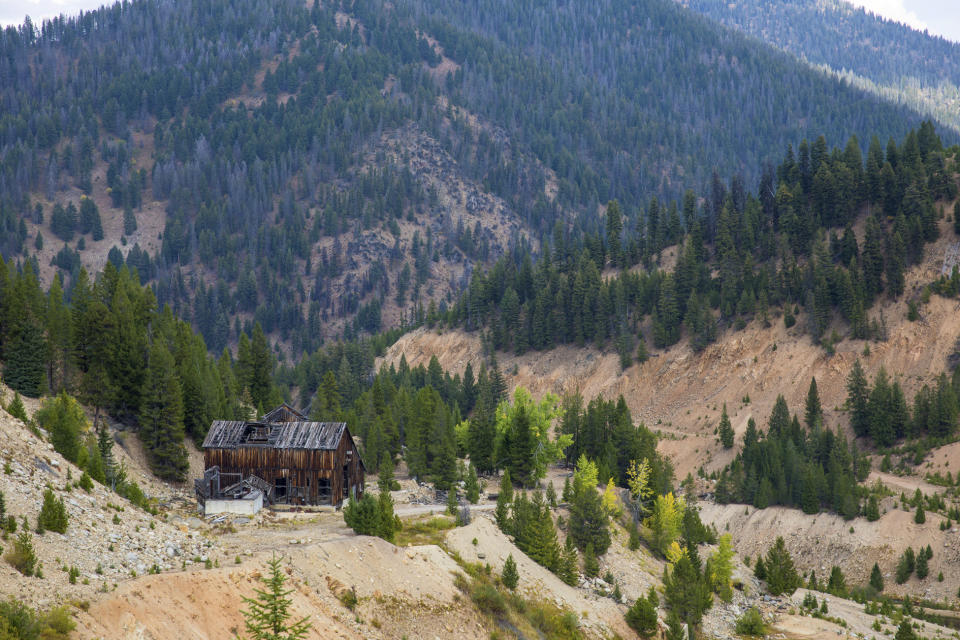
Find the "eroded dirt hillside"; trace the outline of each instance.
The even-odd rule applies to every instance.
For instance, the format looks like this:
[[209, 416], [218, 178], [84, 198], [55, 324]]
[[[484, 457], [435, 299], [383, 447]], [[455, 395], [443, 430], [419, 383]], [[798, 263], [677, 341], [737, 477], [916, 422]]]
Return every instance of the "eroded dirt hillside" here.
[[[921, 320], [912, 323], [906, 319], [907, 302], [939, 274], [945, 247], [956, 238], [944, 225], [941, 240], [927, 248], [925, 262], [907, 275], [907, 294], [897, 301], [881, 300], [870, 311], [871, 318], [883, 319], [889, 333], [886, 341], [843, 340], [832, 355], [813, 343], [803, 331], [805, 316], [801, 314], [796, 325], [788, 330], [780, 317], [772, 317], [769, 328], [756, 319], [740, 331], [722, 330], [716, 343], [696, 354], [685, 339], [668, 349], [654, 352], [649, 360], [622, 371], [616, 353], [565, 345], [546, 352], [497, 353], [497, 361], [511, 389], [523, 385], [537, 396], [550, 392], [561, 394], [579, 391], [585, 399], [623, 395], [635, 418], [664, 434], [659, 447], [675, 461], [678, 478], [704, 464], [708, 471], [722, 467], [734, 454], [722, 451], [713, 434], [725, 402], [736, 433], [742, 434], [750, 417], [765, 425], [777, 396], [783, 394], [793, 412], [801, 412], [811, 377], [816, 377], [828, 427], [846, 429], [848, 420], [841, 409], [846, 397], [846, 379], [855, 360], [860, 359], [870, 378], [882, 367], [899, 382], [910, 399], [915, 391], [944, 371], [960, 330], [960, 304], [934, 295], [928, 304], [920, 306]], [[445, 370], [461, 373], [470, 361], [476, 371], [483, 359], [479, 332], [420, 329], [404, 336], [388, 350], [381, 364], [397, 364], [403, 356], [411, 366], [426, 364], [435, 355]]]

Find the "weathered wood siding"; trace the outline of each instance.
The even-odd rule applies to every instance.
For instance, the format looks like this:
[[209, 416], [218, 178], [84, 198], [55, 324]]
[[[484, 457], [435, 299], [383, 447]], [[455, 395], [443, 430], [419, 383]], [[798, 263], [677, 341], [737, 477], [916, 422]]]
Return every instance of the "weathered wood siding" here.
[[[357, 496], [361, 496], [364, 488], [364, 476], [358, 452], [351, 437], [346, 433], [336, 450], [298, 449], [279, 449], [262, 446], [239, 446], [235, 448], [209, 448], [204, 451], [205, 469], [218, 465], [222, 473], [240, 473], [244, 477], [255, 475], [276, 487], [278, 480], [285, 478], [287, 499], [277, 497], [279, 501], [295, 504], [319, 504], [319, 479], [330, 480], [331, 492], [331, 504], [341, 505], [345, 490], [356, 487]], [[346, 479], [344, 472], [346, 466]]]

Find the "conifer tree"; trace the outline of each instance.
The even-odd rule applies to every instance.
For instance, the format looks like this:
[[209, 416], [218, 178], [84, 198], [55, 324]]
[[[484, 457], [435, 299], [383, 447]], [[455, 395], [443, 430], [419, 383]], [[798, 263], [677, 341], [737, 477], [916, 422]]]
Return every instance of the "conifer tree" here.
[[27, 319], [14, 328], [9, 343], [4, 350], [6, 355], [3, 374], [4, 380], [8, 386], [28, 397], [39, 397], [43, 391], [44, 383], [44, 368], [46, 349], [46, 343], [41, 328], [31, 320]]
[[766, 580], [767, 575], [766, 566], [762, 556], [757, 558], [754, 568], [754, 575], [757, 579], [762, 580]]
[[827, 591], [832, 594], [844, 597], [847, 591], [847, 587], [844, 574], [843, 573], [839, 566], [834, 565], [831, 570], [827, 586]]
[[501, 479], [496, 505], [495, 513], [495, 517], [498, 527], [503, 531], [509, 531], [512, 527], [509, 510], [513, 499], [513, 489], [509, 469], [505, 469]]
[[479, 501], [480, 491], [480, 485], [476, 469], [472, 461], [469, 462], [467, 477], [465, 483], [465, 497], [471, 504], [475, 504]]
[[27, 422], [28, 418], [22, 399], [19, 392], [15, 392], [12, 400], [5, 410], [12, 416], [19, 419], [24, 422]]
[[919, 553], [916, 559], [916, 569], [915, 569], [917, 577], [921, 580], [925, 579], [929, 573], [929, 565], [927, 557], [925, 553]]
[[822, 423], [823, 417], [823, 413], [817, 387], [816, 380], [812, 376], [806, 399], [804, 419], [807, 429], [813, 429], [815, 425]]
[[396, 482], [394, 474], [394, 469], [393, 456], [388, 452], [384, 452], [381, 457], [380, 466], [378, 476], [378, 487], [380, 492], [389, 492], [394, 490]]
[[584, 551], [589, 544], [599, 556], [605, 554], [610, 545], [610, 535], [607, 514], [604, 512], [601, 499], [595, 488], [591, 488], [578, 491], [574, 491], [574, 497], [570, 508], [569, 533], [577, 547]]
[[264, 585], [264, 589], [255, 589], [256, 598], [242, 597], [248, 608], [242, 611], [245, 621], [246, 632], [251, 635], [252, 640], [298, 640], [306, 637], [311, 627], [308, 616], [296, 621], [291, 621], [291, 609], [292, 601], [289, 597], [295, 590], [284, 588], [287, 578], [282, 568], [282, 559], [275, 554], [267, 561], [268, 573], [261, 578]]
[[599, 574], [599, 563], [595, 552], [592, 543], [588, 543], [584, 551], [584, 575], [589, 578], [596, 578]]
[[510, 554], [504, 564], [501, 576], [504, 585], [511, 590], [516, 589], [519, 581], [519, 576], [516, 564], [513, 558], [512, 554]]
[[726, 402], [723, 406], [719, 428], [719, 438], [723, 447], [726, 449], [732, 448], [734, 444], [735, 434], [730, 421], [727, 411]]
[[883, 591], [884, 587], [884, 583], [882, 574], [877, 563], [875, 563], [872, 568], [869, 583], [871, 587], [879, 593]]
[[509, 447], [506, 453], [512, 480], [522, 486], [527, 486], [532, 480], [531, 473], [533, 469], [533, 455], [536, 442], [531, 430], [530, 419], [526, 407], [522, 404], [518, 404], [510, 424], [508, 438]]
[[911, 620], [908, 618], [904, 618], [899, 625], [894, 640], [917, 640], [917, 636], [913, 629]]
[[577, 584], [578, 580], [578, 557], [576, 548], [571, 537], [567, 535], [557, 574], [564, 583], [572, 586]]
[[394, 510], [394, 505], [391, 494], [387, 491], [380, 491], [377, 502], [379, 519], [379, 523], [377, 535], [387, 541], [393, 542], [395, 538], [395, 533], [399, 528], [399, 521], [395, 515]]
[[38, 533], [48, 530], [63, 534], [66, 532], [68, 525], [68, 516], [65, 505], [62, 499], [57, 498], [51, 489], [47, 488], [44, 492], [42, 506], [38, 516], [37, 527]]
[[249, 348], [248, 361], [240, 364], [246, 375], [245, 385], [249, 390], [254, 406], [265, 409], [272, 405], [274, 398], [272, 386], [273, 357], [262, 328], [258, 321], [254, 326]]
[[173, 357], [160, 340], [155, 340], [151, 348], [145, 379], [142, 404], [139, 418], [140, 434], [148, 453], [152, 469], [157, 476], [168, 480], [181, 481], [185, 478], [188, 466], [186, 451], [184, 447], [183, 407], [180, 386], [176, 377]]
[[35, 417], [38, 424], [48, 432], [55, 450], [70, 461], [76, 463], [79, 458], [81, 446], [81, 436], [86, 427], [86, 418], [82, 408], [77, 402], [63, 390], [56, 397], [43, 402]]
[[97, 449], [102, 463], [105, 483], [109, 485], [112, 490], [116, 490], [115, 480], [117, 476], [116, 471], [116, 461], [113, 452], [113, 440], [109, 432], [109, 428], [106, 423], [102, 423], [97, 431]]
[[698, 627], [705, 611], [709, 609], [712, 603], [712, 595], [708, 579], [701, 573], [688, 552], [682, 552], [674, 565], [665, 567], [663, 576], [664, 600], [667, 607], [692, 629]]
[[772, 595], [791, 594], [802, 584], [794, 566], [793, 561], [782, 537], [778, 537], [774, 545], [769, 549], [765, 559], [766, 579], [768, 589]]
[[659, 599], [654, 588], [651, 587], [647, 597], [639, 597], [626, 613], [625, 616], [628, 625], [642, 637], [647, 638], [651, 637], [657, 630], [658, 626], [657, 613], [657, 607], [659, 603]]

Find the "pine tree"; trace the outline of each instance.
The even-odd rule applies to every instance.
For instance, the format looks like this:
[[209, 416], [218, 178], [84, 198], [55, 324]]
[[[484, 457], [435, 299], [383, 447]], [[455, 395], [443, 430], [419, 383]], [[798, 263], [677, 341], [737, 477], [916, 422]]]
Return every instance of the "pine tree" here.
[[465, 497], [471, 504], [475, 504], [479, 501], [480, 491], [480, 485], [476, 469], [472, 461], [469, 464], [467, 477], [465, 483]]
[[572, 538], [568, 536], [566, 539], [557, 574], [564, 583], [573, 586], [577, 584], [579, 575], [578, 566], [578, 557], [576, 547], [574, 546]]
[[872, 568], [869, 583], [874, 590], [879, 593], [883, 591], [884, 587], [884, 583], [882, 574], [877, 563], [875, 563]]
[[665, 633], [665, 640], [690, 640], [690, 635], [685, 631], [683, 622], [681, 619], [675, 612], [671, 611], [667, 617], [667, 629]]
[[600, 497], [594, 488], [576, 491], [570, 508], [569, 533], [577, 547], [584, 551], [589, 544], [599, 556], [605, 554], [610, 545], [610, 535], [607, 515], [604, 511]]
[[921, 501], [917, 506], [914, 517], [914, 522], [918, 524], [924, 524], [926, 520], [924, 507]]
[[692, 629], [700, 625], [704, 612], [712, 605], [712, 595], [708, 579], [702, 575], [698, 568], [691, 558], [688, 552], [683, 552], [671, 568], [669, 565], [664, 569], [663, 580], [665, 603], [672, 612], [677, 614]]
[[395, 490], [397, 483], [395, 479], [393, 457], [389, 452], [384, 452], [381, 457], [378, 479], [378, 487], [381, 492], [388, 492]]
[[246, 630], [251, 636], [252, 640], [298, 640], [306, 637], [311, 627], [308, 616], [296, 621], [290, 621], [292, 600], [288, 596], [296, 590], [283, 588], [287, 579], [281, 566], [282, 560], [275, 553], [267, 563], [269, 570], [267, 575], [261, 578], [265, 589], [255, 589], [256, 599], [242, 597], [248, 608], [242, 611], [245, 621]]
[[864, 514], [868, 521], [874, 522], [880, 518], [879, 508], [879, 504], [875, 495], [871, 495], [864, 510]]
[[395, 538], [395, 533], [399, 528], [399, 521], [395, 515], [392, 497], [388, 491], [380, 491], [377, 502], [379, 519], [378, 529], [376, 535], [392, 543]]
[[37, 522], [37, 529], [39, 533], [48, 530], [63, 534], [67, 529], [69, 520], [65, 505], [62, 499], [58, 499], [51, 489], [47, 488], [44, 492], [42, 505]]
[[595, 552], [592, 543], [588, 543], [584, 551], [584, 575], [589, 578], [596, 578], [599, 574], [599, 563]]
[[767, 575], [766, 566], [762, 556], [757, 558], [754, 568], [754, 575], [757, 579], [762, 580], [766, 580]]
[[512, 527], [509, 514], [510, 506], [513, 500], [513, 489], [509, 469], [505, 469], [501, 479], [495, 512], [495, 517], [498, 527], [505, 532], [509, 531]]
[[76, 463], [79, 459], [81, 447], [81, 435], [86, 427], [86, 418], [82, 408], [77, 402], [64, 391], [54, 398], [45, 400], [35, 416], [38, 424], [50, 433], [50, 438], [55, 450], [70, 461]]
[[827, 591], [832, 594], [845, 597], [847, 587], [844, 574], [843, 573], [839, 566], [834, 565], [831, 569], [827, 587]]
[[769, 549], [765, 559], [766, 579], [769, 592], [773, 595], [792, 594], [802, 583], [796, 570], [789, 552], [782, 537], [778, 537], [774, 545]]
[[152, 469], [157, 476], [171, 481], [182, 481], [186, 476], [188, 467], [187, 454], [184, 446], [183, 407], [180, 385], [176, 377], [173, 357], [159, 339], [151, 345], [143, 392], [143, 400], [139, 417], [140, 435], [149, 456]]
[[501, 576], [504, 585], [513, 591], [517, 586], [519, 581], [519, 576], [516, 564], [513, 558], [512, 554], [510, 554], [504, 564]]
[[730, 421], [727, 411], [726, 403], [724, 403], [719, 427], [719, 437], [723, 447], [726, 449], [732, 448], [734, 444], [735, 434]]
[[817, 387], [816, 380], [812, 376], [806, 399], [804, 419], [808, 429], [813, 429], [815, 425], [822, 423], [823, 417], [823, 413]]
[[917, 577], [921, 580], [925, 579], [929, 573], [929, 566], [927, 557], [925, 553], [919, 553], [916, 559], [916, 569], [915, 569]]
[[451, 486], [448, 491], [448, 494], [446, 508], [448, 514], [452, 516], [456, 516], [459, 508], [459, 506], [456, 486]]
[[368, 493], [364, 493], [362, 497], [358, 500], [350, 497], [343, 509], [344, 522], [353, 529], [356, 534], [376, 536], [382, 531], [380, 519], [381, 512], [378, 500]]
[[109, 485], [112, 490], [116, 490], [116, 486], [115, 481], [117, 476], [116, 471], [116, 461], [113, 455], [113, 439], [109, 432], [109, 428], [106, 423], [102, 423], [97, 431], [97, 447], [103, 467], [105, 483]]
[[533, 457], [536, 440], [531, 430], [530, 419], [525, 406], [521, 404], [516, 408], [509, 429], [509, 448], [506, 452], [512, 480], [522, 486], [528, 486], [532, 480], [531, 474], [533, 469]]
[[28, 422], [28, 417], [19, 392], [14, 392], [14, 398], [6, 408], [6, 411], [12, 416], [19, 419], [24, 422]]
[[625, 615], [626, 623], [642, 637], [649, 638], [657, 631], [658, 625], [657, 615], [658, 597], [652, 586], [647, 597], [642, 597], [638, 598]]
[[913, 573], [916, 567], [916, 558], [913, 549], [908, 547], [902, 555], [897, 565], [895, 573], [895, 579], [898, 585], [906, 582]]
[[315, 421], [337, 421], [342, 419], [341, 398], [335, 374], [328, 370], [324, 375], [317, 390], [311, 405], [311, 419]]
[[909, 618], [904, 618], [899, 625], [894, 640], [917, 640], [917, 636], [913, 629], [911, 621]]
[[5, 381], [8, 386], [28, 397], [39, 397], [43, 391], [44, 381], [45, 357], [47, 346], [40, 326], [31, 321], [27, 321], [14, 328], [12, 336], [4, 350], [6, 356], [3, 375]]

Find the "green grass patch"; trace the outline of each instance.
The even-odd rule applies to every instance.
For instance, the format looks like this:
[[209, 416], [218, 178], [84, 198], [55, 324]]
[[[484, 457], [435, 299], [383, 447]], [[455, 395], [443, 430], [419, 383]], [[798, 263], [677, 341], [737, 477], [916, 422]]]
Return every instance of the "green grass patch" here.
[[456, 575], [455, 584], [469, 599], [482, 614], [503, 626], [512, 627], [523, 637], [536, 637], [548, 640], [579, 640], [584, 637], [579, 628], [579, 620], [573, 612], [560, 607], [550, 601], [528, 593], [524, 596], [505, 587], [499, 577], [485, 565], [459, 561], [465, 573]]
[[441, 545], [444, 537], [444, 532], [455, 527], [456, 523], [454, 518], [446, 516], [430, 516], [409, 520], [404, 520], [402, 529], [396, 533], [395, 545], [399, 546], [432, 544]]

